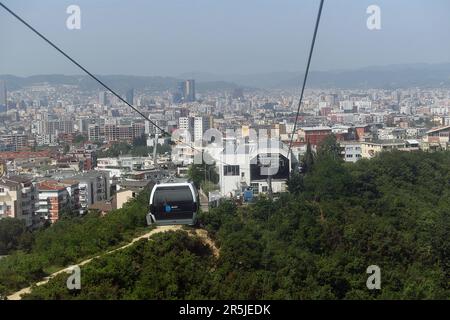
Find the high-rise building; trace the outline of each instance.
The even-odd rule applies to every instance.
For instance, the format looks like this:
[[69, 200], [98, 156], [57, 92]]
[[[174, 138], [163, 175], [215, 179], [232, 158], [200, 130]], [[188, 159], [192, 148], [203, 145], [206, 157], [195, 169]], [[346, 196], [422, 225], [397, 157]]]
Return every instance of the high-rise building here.
[[145, 123], [135, 122], [134, 123], [127, 125], [109, 124], [105, 124], [104, 128], [105, 140], [109, 142], [112, 141], [127, 141], [131, 142], [138, 137], [142, 137], [145, 133]]
[[88, 137], [89, 141], [94, 142], [100, 141], [101, 139], [101, 130], [99, 125], [97, 124], [90, 124], [88, 127]]
[[192, 132], [193, 128], [193, 123], [192, 118], [188, 117], [180, 117], [178, 120], [178, 128], [181, 129], [187, 130], [190, 132]]
[[145, 123], [139, 122], [134, 122], [132, 123], [133, 135], [133, 139], [140, 138], [138, 137], [143, 137], [145, 134]]
[[66, 134], [70, 134], [74, 132], [74, 124], [73, 120], [65, 119], [58, 119], [54, 120], [49, 120], [44, 123], [44, 134], [57, 135], [61, 133]]
[[182, 103], [184, 99], [184, 82], [179, 82], [175, 91], [174, 93], [173, 91], [172, 99], [174, 103]]
[[133, 105], [134, 97], [134, 89], [132, 88], [130, 89], [126, 92], [126, 100], [129, 104]]
[[165, 129], [163, 128], [168, 126], [167, 125], [167, 120], [165, 120], [163, 115], [154, 114], [150, 114], [148, 117], [152, 120], [151, 124], [150, 121], [145, 120], [145, 134], [150, 135], [159, 134], [159, 136], [162, 132], [159, 128]]
[[4, 80], [0, 80], [0, 113], [3, 112], [7, 112], [7, 95], [6, 84]]
[[173, 96], [173, 103], [193, 102], [196, 100], [195, 89], [195, 80], [187, 80], [185, 81], [179, 82], [175, 91], [172, 96]]
[[91, 120], [90, 119], [86, 117], [87, 118], [80, 118], [78, 121], [79, 132], [85, 134], [83, 133], [88, 133], [88, 129], [90, 124], [91, 124]]
[[202, 141], [203, 135], [206, 131], [212, 127], [212, 117], [199, 116], [197, 117], [180, 117], [178, 120], [178, 128], [182, 130], [186, 130], [189, 134], [191, 139], [196, 142], [198, 141]]
[[187, 80], [185, 81], [184, 94], [184, 100], [187, 102], [193, 102], [196, 100], [195, 91], [195, 80]]
[[98, 101], [100, 105], [104, 106], [107, 105], [108, 101], [107, 103], [107, 92], [105, 91], [101, 91], [99, 94], [99, 101]]
[[203, 137], [203, 135], [207, 130], [211, 128], [211, 118], [209, 117], [203, 117], [199, 116], [201, 117], [194, 117], [194, 121], [193, 119], [194, 124], [193, 133], [193, 137], [195, 142], [200, 141], [202, 141]]

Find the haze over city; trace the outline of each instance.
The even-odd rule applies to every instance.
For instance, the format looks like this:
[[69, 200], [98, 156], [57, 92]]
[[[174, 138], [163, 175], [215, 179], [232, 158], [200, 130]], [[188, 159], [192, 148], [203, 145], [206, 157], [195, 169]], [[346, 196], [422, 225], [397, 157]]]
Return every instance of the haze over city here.
[[[5, 0], [5, 4], [10, 6], [41, 32], [72, 55], [95, 74], [108, 74], [177, 76], [189, 72], [204, 72], [218, 74], [254, 74], [270, 72], [303, 71], [311, 39], [318, 3], [314, 1], [281, 0], [215, 1], [202, 0], [184, 1], [180, 0], [136, 1], [64, 1], [46, 0], [41, 1]], [[427, 2], [418, 0], [380, 1], [367, 0], [357, 1], [344, 0], [340, 1], [328, 1], [323, 13], [322, 22], [311, 70], [331, 70], [354, 69], [375, 65], [422, 63], [449, 63], [450, 42], [446, 41], [450, 24], [447, 14], [450, 8], [450, 3], [445, 0]], [[37, 74], [80, 74], [78, 70], [4, 11], [0, 11], [0, 37], [2, 44], [0, 55], [0, 73], [26, 76]], [[67, 6], [77, 4], [81, 10], [81, 30], [66, 29]], [[377, 4], [381, 10], [381, 30], [367, 30], [367, 6]]]

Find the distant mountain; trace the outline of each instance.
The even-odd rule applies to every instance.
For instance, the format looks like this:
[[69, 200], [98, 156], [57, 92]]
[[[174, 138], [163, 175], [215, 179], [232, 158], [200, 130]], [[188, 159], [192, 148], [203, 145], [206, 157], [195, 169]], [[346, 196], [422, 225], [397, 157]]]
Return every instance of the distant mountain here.
[[244, 86], [259, 88], [271, 88], [286, 87], [283, 84], [286, 80], [291, 79], [299, 75], [299, 72], [279, 72], [265, 73], [244, 75], [234, 74], [228, 74], [221, 75], [209, 73], [197, 72], [191, 72], [182, 74], [178, 77], [185, 78], [195, 79], [199, 81], [206, 81], [210, 82], [215, 81], [223, 81], [235, 83], [239, 85]]
[[[171, 77], [148, 76], [107, 75], [103, 76], [95, 75], [102, 81], [112, 89], [120, 93], [122, 93], [131, 88], [138, 90], [146, 88], [155, 91], [175, 90], [178, 82], [184, 80]], [[11, 75], [0, 75], [0, 80], [5, 80], [9, 90], [16, 90], [28, 86], [47, 83], [53, 85], [77, 85], [83, 90], [95, 90], [104, 88], [90, 77], [82, 75], [38, 75], [26, 77], [19, 77]], [[231, 90], [240, 86], [236, 84], [222, 81], [196, 81], [196, 88], [198, 92], [213, 90]]]
[[[312, 71], [308, 79], [307, 88], [353, 88], [357, 89], [374, 88], [389, 89], [411, 87], [450, 87], [450, 63], [446, 64], [420, 64], [373, 66], [352, 70], [320, 71]], [[97, 76], [113, 89], [123, 93], [130, 88], [141, 89], [145, 88], [156, 91], [174, 90], [178, 82], [184, 79], [195, 79], [197, 92], [215, 90], [232, 90], [239, 87], [249, 90], [256, 88], [266, 89], [275, 88], [299, 88], [303, 82], [304, 72], [276, 72], [244, 75], [234, 74], [221, 75], [201, 72], [192, 72], [182, 74], [177, 77], [112, 75]], [[81, 89], [88, 90], [101, 89], [100, 85], [89, 77], [82, 75], [38, 75], [27, 77], [18, 77], [10, 75], [0, 75], [0, 79], [7, 81], [7, 86], [12, 90], [41, 83], [79, 85]]]
[[[308, 87], [319, 88], [399, 88], [419, 86], [422, 87], [433, 87], [450, 86], [450, 63], [446, 64], [418, 64], [400, 65], [374, 66], [353, 70], [321, 71], [312, 71], [308, 79]], [[181, 74], [182, 77], [198, 79], [198, 80], [209, 81], [221, 80], [235, 83], [241, 85], [262, 88], [297, 88], [301, 85], [304, 76], [304, 72], [281, 72], [265, 73], [250, 75], [239, 75], [235, 74], [223, 75], [216, 75], [208, 73], [193, 73]]]

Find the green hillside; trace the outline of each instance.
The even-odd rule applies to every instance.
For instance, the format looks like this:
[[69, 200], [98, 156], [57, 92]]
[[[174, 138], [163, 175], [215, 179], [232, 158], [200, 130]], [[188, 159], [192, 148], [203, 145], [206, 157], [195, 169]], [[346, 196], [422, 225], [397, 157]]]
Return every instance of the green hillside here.
[[[124, 250], [96, 260], [82, 268], [82, 290], [68, 291], [64, 275], [55, 278], [46, 285], [36, 288], [27, 298], [34, 299], [286, 299], [450, 299], [450, 152], [430, 153], [384, 153], [372, 160], [362, 160], [355, 164], [346, 164], [334, 156], [334, 148], [325, 148], [309, 160], [305, 174], [293, 177], [289, 184], [291, 191], [273, 202], [263, 198], [250, 206], [238, 207], [229, 202], [200, 215], [200, 225], [207, 230], [221, 250], [217, 260], [200, 239], [181, 231], [157, 235], [150, 241], [142, 241]], [[367, 290], [367, 269], [371, 264], [381, 267], [381, 290]]]

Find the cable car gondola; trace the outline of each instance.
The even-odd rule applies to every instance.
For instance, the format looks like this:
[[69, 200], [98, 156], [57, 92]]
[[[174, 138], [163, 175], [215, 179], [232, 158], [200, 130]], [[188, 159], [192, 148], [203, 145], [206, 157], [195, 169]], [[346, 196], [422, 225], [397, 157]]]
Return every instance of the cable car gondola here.
[[150, 207], [150, 211], [147, 217], [147, 224], [166, 225], [194, 225], [197, 212], [199, 207], [198, 202], [199, 197], [193, 184], [189, 182], [182, 182], [180, 183], [166, 183], [156, 184], [152, 189], [149, 202]]

